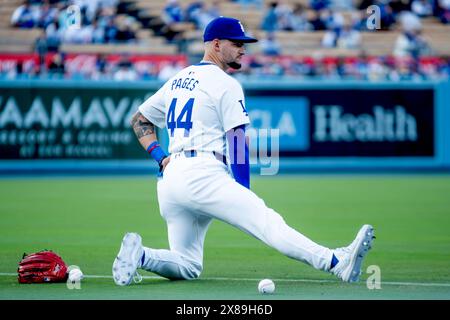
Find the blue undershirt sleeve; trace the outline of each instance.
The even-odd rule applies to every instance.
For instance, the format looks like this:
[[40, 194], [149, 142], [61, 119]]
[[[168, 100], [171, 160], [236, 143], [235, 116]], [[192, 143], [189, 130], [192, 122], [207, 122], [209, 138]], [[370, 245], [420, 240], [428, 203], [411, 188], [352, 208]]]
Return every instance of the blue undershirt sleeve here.
[[228, 144], [229, 156], [231, 164], [230, 164], [234, 179], [240, 184], [246, 188], [250, 189], [250, 173], [249, 154], [249, 150], [248, 145], [245, 138], [245, 125], [240, 125], [230, 130], [226, 133]]

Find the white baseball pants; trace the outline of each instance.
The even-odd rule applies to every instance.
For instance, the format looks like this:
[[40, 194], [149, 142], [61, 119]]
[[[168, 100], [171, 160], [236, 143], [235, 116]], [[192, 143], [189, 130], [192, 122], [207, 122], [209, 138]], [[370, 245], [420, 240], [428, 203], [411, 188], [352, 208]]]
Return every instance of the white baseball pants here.
[[202, 271], [203, 261], [203, 247], [206, 233], [213, 218], [221, 220], [232, 225], [253, 236], [287, 256], [306, 263], [317, 269], [327, 271], [330, 267], [332, 256], [332, 251], [326, 247], [320, 246], [287, 225], [279, 214], [265, 205], [264, 201], [252, 192], [239, 184], [230, 176], [228, 168], [211, 154], [211, 157], [199, 156], [191, 158], [185, 158], [183, 154], [176, 154], [171, 156], [171, 160], [164, 172], [164, 177], [158, 181], [157, 189], [160, 212], [167, 224], [170, 250], [144, 248], [145, 257], [142, 268], [170, 279], [193, 279], [198, 277]]

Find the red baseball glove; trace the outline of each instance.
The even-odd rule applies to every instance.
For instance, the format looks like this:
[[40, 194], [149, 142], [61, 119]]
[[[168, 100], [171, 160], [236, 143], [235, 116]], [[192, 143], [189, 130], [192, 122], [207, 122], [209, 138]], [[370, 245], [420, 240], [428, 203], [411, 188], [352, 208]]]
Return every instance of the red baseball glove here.
[[29, 254], [24, 254], [22, 259], [19, 263], [18, 272], [18, 279], [19, 283], [33, 283], [56, 282], [63, 282], [67, 280], [67, 266], [60, 256], [53, 252], [48, 250], [38, 252]]

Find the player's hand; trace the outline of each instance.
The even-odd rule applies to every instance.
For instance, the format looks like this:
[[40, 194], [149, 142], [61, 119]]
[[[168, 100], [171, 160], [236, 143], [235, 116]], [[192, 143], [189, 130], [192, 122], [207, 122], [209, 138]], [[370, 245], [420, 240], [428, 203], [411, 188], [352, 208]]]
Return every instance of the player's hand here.
[[170, 161], [170, 156], [169, 156], [165, 158], [164, 158], [161, 163], [160, 169], [160, 173], [163, 173], [166, 167]]

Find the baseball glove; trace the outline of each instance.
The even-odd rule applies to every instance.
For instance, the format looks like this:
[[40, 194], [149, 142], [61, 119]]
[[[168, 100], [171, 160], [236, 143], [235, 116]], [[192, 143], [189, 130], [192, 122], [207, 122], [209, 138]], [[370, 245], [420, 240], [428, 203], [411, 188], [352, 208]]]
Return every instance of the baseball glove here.
[[28, 254], [28, 255], [24, 253], [22, 259], [19, 263], [18, 272], [18, 279], [19, 283], [34, 283], [57, 282], [63, 282], [67, 280], [67, 265], [59, 255], [49, 250], [44, 250], [39, 252]]

